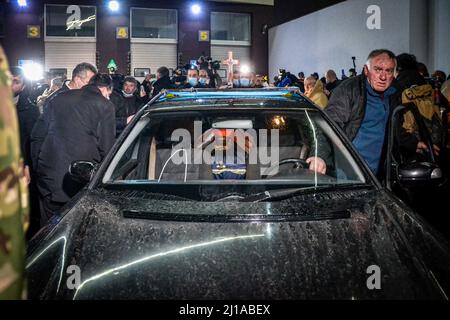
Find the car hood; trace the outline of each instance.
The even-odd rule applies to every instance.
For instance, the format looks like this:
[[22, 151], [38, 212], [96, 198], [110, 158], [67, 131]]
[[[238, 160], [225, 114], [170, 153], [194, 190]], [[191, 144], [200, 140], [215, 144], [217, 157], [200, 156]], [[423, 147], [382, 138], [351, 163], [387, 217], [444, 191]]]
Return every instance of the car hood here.
[[[379, 299], [445, 298], [450, 273], [449, 252], [443, 240], [400, 202], [383, 191], [365, 190], [301, 195], [285, 201], [268, 203], [166, 201], [134, 192], [103, 191], [87, 192], [64, 217], [59, 223], [40, 234], [36, 244], [30, 250], [27, 266], [29, 277], [29, 293], [32, 298], [53, 299], [294, 299]], [[202, 215], [235, 215], [239, 214], [282, 215], [292, 217], [286, 221], [277, 220], [205, 222], [195, 218]], [[160, 218], [175, 213], [188, 214], [189, 219]], [[126, 211], [145, 213], [141, 218], [124, 218]], [[307, 218], [323, 212], [330, 214], [326, 220]], [[340, 214], [348, 208], [347, 216]]]

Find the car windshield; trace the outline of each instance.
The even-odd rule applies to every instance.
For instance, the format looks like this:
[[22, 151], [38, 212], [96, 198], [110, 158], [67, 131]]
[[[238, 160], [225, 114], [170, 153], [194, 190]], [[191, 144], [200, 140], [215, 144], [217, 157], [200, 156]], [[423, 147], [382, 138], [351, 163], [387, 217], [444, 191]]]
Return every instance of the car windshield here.
[[[324, 119], [319, 111], [311, 108], [299, 108], [291, 110], [280, 108], [262, 108], [247, 102], [244, 107], [224, 108], [207, 107], [203, 104], [201, 108], [181, 107], [176, 110], [160, 108], [144, 114], [124, 140], [109, 165], [101, 181], [105, 184], [136, 184], [159, 185], [162, 191], [164, 185], [189, 187], [189, 185], [241, 185], [243, 189], [258, 185], [263, 187], [257, 190], [264, 191], [264, 186], [278, 185], [284, 188], [304, 188], [345, 185], [365, 184], [367, 179], [347, 148]], [[323, 159], [326, 164], [326, 173], [310, 170], [311, 161], [314, 157]]]

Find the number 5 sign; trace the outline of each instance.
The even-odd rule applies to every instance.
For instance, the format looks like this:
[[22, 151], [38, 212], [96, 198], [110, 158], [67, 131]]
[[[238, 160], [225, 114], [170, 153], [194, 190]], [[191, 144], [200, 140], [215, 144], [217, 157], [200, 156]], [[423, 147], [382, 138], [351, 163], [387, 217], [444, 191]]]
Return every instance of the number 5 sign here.
[[199, 41], [205, 42], [209, 41], [209, 31], [205, 30], [200, 30], [199, 33]]
[[27, 28], [27, 37], [30, 38], [40, 38], [40, 26], [38, 25], [28, 25]]
[[128, 27], [117, 27], [116, 30], [116, 39], [128, 39]]

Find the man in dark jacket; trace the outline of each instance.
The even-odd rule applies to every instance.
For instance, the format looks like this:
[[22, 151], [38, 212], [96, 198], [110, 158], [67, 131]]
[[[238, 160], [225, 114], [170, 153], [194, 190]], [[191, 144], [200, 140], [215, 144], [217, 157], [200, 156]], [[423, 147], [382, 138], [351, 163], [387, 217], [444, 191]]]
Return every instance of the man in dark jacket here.
[[397, 73], [396, 80], [400, 91], [407, 89], [414, 85], [418, 85], [418, 86], [426, 84], [425, 78], [419, 73], [418, 68], [418, 63], [415, 56], [407, 53], [403, 53], [396, 57], [397, 61]]
[[70, 178], [68, 171], [70, 165], [73, 161], [82, 160], [99, 163], [103, 160], [115, 141], [115, 106], [108, 100], [112, 90], [112, 78], [106, 74], [97, 74], [91, 80], [89, 84], [81, 89], [67, 91], [58, 95], [49, 101], [45, 113], [49, 119], [44, 141], [37, 156], [37, 160], [34, 164], [38, 177], [38, 184], [42, 208], [47, 219], [60, 212], [61, 207], [83, 187]]
[[171, 89], [174, 87], [172, 82], [169, 76], [169, 69], [166, 67], [160, 67], [157, 71], [157, 79], [153, 85], [153, 90], [152, 97], [156, 96], [158, 94], [164, 89]]
[[331, 69], [327, 71], [325, 75], [326, 81], [325, 89], [324, 91], [328, 98], [330, 98], [332, 93], [334, 90], [341, 82], [342, 81], [338, 80], [337, 76], [334, 70]]
[[139, 96], [137, 93], [137, 80], [133, 77], [125, 77], [122, 89], [120, 93], [114, 91], [111, 96], [111, 102], [115, 105], [116, 125], [116, 136], [119, 136], [134, 115], [144, 103], [143, 97]]
[[[65, 81], [60, 89], [55, 92], [52, 96], [53, 97], [63, 92], [75, 89], [79, 89], [83, 87], [88, 84], [91, 78], [97, 73], [97, 69], [93, 65], [89, 63], [84, 62], [77, 65], [73, 70], [71, 79]], [[45, 109], [45, 103], [43, 109]]]
[[[397, 56], [397, 73], [396, 80], [400, 95], [405, 89], [408, 89], [413, 86], [421, 86], [426, 84], [426, 80], [419, 72], [418, 67], [418, 63], [415, 56], [407, 53], [404, 53]], [[409, 133], [400, 125], [396, 133], [400, 148], [398, 150], [408, 158], [413, 158], [417, 153], [421, 153], [421, 150], [428, 149], [425, 143], [419, 140], [419, 136]]]
[[[46, 101], [43, 108], [43, 112], [36, 123], [32, 131], [31, 158], [34, 168], [37, 164], [38, 160], [38, 155], [41, 151], [41, 147], [47, 134], [50, 120], [50, 113], [46, 112], [47, 106], [52, 99], [65, 92], [76, 89], [80, 89], [89, 83], [90, 79], [97, 74], [97, 69], [92, 65], [88, 63], [80, 63], [73, 69], [71, 80], [65, 82], [62, 87], [50, 96]], [[59, 98], [59, 100], [64, 106], [65, 101]]]
[[397, 107], [398, 96], [396, 95], [397, 89], [393, 86], [394, 74], [396, 67], [396, 57], [390, 50], [380, 49], [371, 52], [364, 67], [364, 74], [347, 79], [335, 89], [325, 112], [342, 128], [360, 154], [366, 161], [374, 174], [378, 174], [382, 156], [390, 114], [393, 108]]

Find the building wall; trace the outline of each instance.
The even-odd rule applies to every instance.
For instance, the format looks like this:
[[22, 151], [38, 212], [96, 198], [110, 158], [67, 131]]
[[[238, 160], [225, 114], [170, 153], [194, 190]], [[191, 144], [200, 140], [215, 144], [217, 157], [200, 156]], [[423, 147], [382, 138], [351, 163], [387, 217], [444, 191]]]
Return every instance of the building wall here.
[[410, 5], [410, 21], [414, 22], [410, 24], [410, 52], [415, 54], [418, 60], [425, 63], [425, 64], [429, 65], [430, 61], [429, 56], [429, 34], [430, 34], [429, 30], [428, 17], [430, 13], [429, 7], [428, 0], [411, 0]]
[[116, 27], [121, 26], [129, 26], [130, 16], [123, 7], [120, 13], [112, 15], [107, 7], [103, 6], [97, 6], [97, 17], [98, 21], [97, 26], [97, 43], [98, 67], [100, 71], [105, 72], [107, 71], [107, 65], [111, 59], [114, 59], [118, 67], [118, 71], [124, 74], [127, 72], [128, 56], [128, 52], [130, 49], [130, 38], [126, 39], [116, 39]]
[[[43, 9], [39, 1], [29, 1], [29, 7], [23, 9], [17, 8], [15, 1], [5, 3], [6, 8], [5, 25], [5, 33], [2, 41], [2, 45], [8, 58], [10, 65], [16, 65], [19, 59], [28, 60], [34, 60], [40, 63], [44, 64], [44, 45], [42, 31], [43, 33]], [[27, 38], [27, 25], [39, 25], [41, 30], [41, 38], [35, 39], [31, 39]]]
[[336, 4], [346, 0], [316, 0], [310, 1], [288, 0], [274, 0], [274, 26], [278, 25], [306, 15], [312, 13], [316, 11]]
[[431, 4], [430, 9], [430, 50], [429, 54], [431, 67], [429, 69], [430, 73], [438, 69], [450, 74], [450, 38], [449, 34], [450, 30], [450, 1], [446, 0], [430, 0]]
[[[448, 14], [441, 13], [449, 6], [450, 2], [445, 0], [437, 0], [434, 16], [429, 14], [429, 1], [423, 0], [349, 0], [270, 29], [269, 34], [269, 74], [272, 78], [277, 73], [279, 68], [284, 68], [294, 73], [304, 71], [306, 75], [316, 72], [323, 74], [330, 68], [335, 70], [340, 77], [342, 68], [348, 75], [348, 69], [353, 67], [351, 56], [356, 57], [356, 68], [360, 72], [370, 51], [377, 48], [387, 48], [397, 54], [408, 52], [417, 55], [418, 60], [423, 62], [429, 66], [430, 70], [440, 66], [445, 69], [448, 64], [448, 44], [450, 39], [446, 30], [450, 30]], [[381, 29], [370, 30], [366, 23], [370, 15], [366, 12], [370, 5], [378, 5], [381, 10]], [[428, 21], [433, 21], [434, 30], [429, 30]], [[434, 45], [430, 45], [430, 40], [434, 40]]]
[[[116, 39], [115, 31], [117, 26], [129, 26], [130, 12], [129, 7], [168, 8], [178, 10], [178, 52], [184, 63], [197, 58], [201, 55], [210, 55], [210, 42], [198, 42], [198, 30], [210, 30], [210, 11], [217, 11], [243, 13], [249, 13], [252, 17], [252, 57], [257, 73], [268, 73], [267, 55], [268, 47], [267, 34], [261, 34], [263, 24], [272, 25], [273, 7], [247, 4], [212, 2], [202, 2], [203, 12], [201, 17], [194, 17], [190, 11], [190, 2], [181, 0], [154, 0], [150, 2], [142, 0], [130, 0], [123, 4], [119, 13], [113, 14], [106, 8], [106, 1], [82, 0], [75, 0], [72, 4], [85, 5], [95, 5], [97, 9], [97, 51], [99, 55], [99, 70], [105, 73], [107, 64], [112, 57], [117, 62], [120, 72], [125, 73], [127, 69], [127, 59], [130, 48], [130, 39]], [[29, 7], [22, 9], [17, 8], [15, 1], [6, 4], [7, 14], [5, 35], [2, 42], [11, 65], [17, 64], [19, 59], [28, 59], [44, 63], [44, 3], [59, 4], [67, 4], [67, 1], [59, 0], [38, 0], [29, 2]], [[28, 24], [37, 24], [41, 26], [41, 39], [27, 39], [26, 28]]]

